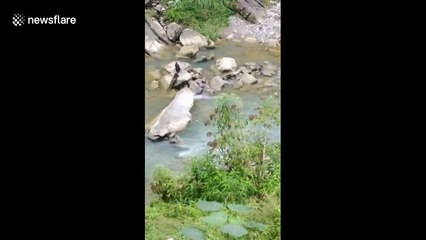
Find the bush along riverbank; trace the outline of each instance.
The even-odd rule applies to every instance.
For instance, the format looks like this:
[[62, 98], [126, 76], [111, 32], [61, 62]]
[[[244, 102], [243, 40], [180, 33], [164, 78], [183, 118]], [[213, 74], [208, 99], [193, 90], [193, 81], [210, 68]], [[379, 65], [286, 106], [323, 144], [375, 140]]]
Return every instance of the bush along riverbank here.
[[240, 112], [241, 103], [239, 98], [232, 94], [223, 94], [217, 97], [215, 110], [205, 122], [205, 125], [212, 125], [214, 130], [205, 134], [213, 139], [208, 144], [210, 148], [208, 152], [201, 156], [193, 159], [186, 174], [179, 176], [174, 176], [168, 169], [160, 168], [156, 169], [151, 187], [154, 193], [158, 195], [159, 199], [152, 202], [145, 208], [145, 238], [154, 240], [179, 239], [266, 239], [280, 239], [280, 175], [281, 161], [280, 143], [273, 143], [268, 137], [270, 131], [277, 128], [280, 124], [280, 110], [279, 105], [274, 98], [270, 97], [263, 101], [256, 115], [246, 116]]

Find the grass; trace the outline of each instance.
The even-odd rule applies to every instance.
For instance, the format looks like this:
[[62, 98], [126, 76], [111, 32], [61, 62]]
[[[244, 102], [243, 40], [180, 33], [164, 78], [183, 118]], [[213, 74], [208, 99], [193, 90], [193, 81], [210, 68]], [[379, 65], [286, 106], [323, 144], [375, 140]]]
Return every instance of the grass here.
[[166, 22], [175, 22], [191, 28], [205, 36], [213, 40], [217, 38], [220, 30], [228, 25], [228, 18], [236, 12], [227, 7], [232, 5], [233, 0], [179, 0], [168, 6], [165, 15]]
[[[195, 227], [203, 231], [206, 235], [206, 239], [217, 240], [224, 240], [229, 239], [216, 227], [212, 227], [207, 225], [200, 220], [200, 217], [207, 215], [195, 207], [195, 203], [186, 204], [176, 203], [166, 203], [162, 201], [153, 201], [145, 211], [145, 239], [156, 240], [164, 240], [170, 238], [177, 240], [186, 240], [179, 234], [180, 228], [190, 226]], [[242, 239], [253, 240], [275, 240], [280, 238], [281, 227], [280, 226], [280, 199], [275, 195], [269, 195], [266, 199], [260, 202], [253, 197], [248, 205], [253, 211], [246, 214], [247, 218], [263, 223], [267, 226], [265, 231], [257, 231], [249, 230], [249, 233]]]

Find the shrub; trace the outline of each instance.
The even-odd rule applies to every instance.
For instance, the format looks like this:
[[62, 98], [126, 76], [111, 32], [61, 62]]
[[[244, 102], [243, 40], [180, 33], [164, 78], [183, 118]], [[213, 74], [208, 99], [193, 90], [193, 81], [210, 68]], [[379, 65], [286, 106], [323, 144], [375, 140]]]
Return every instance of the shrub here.
[[[273, 124], [279, 124], [279, 117], [275, 116], [280, 113], [276, 106], [270, 100], [261, 105], [259, 115], [248, 118], [242, 114], [240, 109], [241, 103], [235, 95], [226, 94], [218, 97], [215, 112], [210, 115], [210, 124], [214, 125], [215, 133], [210, 133], [215, 139], [209, 143], [210, 148], [209, 152], [191, 162], [188, 173], [178, 177], [173, 177], [170, 171], [160, 168], [155, 171], [152, 186], [153, 192], [159, 195], [163, 201], [177, 201], [188, 202], [200, 199], [225, 202], [230, 201], [245, 203], [248, 198], [255, 196], [260, 198], [266, 194], [279, 191], [280, 181], [280, 145], [271, 143], [267, 135], [267, 129], [271, 128]], [[249, 120], [250, 118], [252, 126], [256, 130], [248, 130]]]

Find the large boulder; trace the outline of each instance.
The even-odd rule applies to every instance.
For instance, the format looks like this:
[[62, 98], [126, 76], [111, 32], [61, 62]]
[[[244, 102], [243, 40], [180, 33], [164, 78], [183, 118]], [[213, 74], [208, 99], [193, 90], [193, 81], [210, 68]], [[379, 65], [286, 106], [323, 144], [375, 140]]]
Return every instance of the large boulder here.
[[198, 82], [193, 81], [189, 81], [189, 88], [196, 94], [201, 94], [203, 90], [203, 88], [198, 84], [196, 83]]
[[257, 82], [257, 79], [253, 76], [246, 72], [241, 76], [240, 82], [241, 81], [245, 84], [249, 85], [254, 84]]
[[210, 81], [209, 84], [209, 86], [215, 91], [221, 91], [221, 90], [223, 86], [224, 85], [229, 83], [225, 81], [224, 81], [222, 77], [218, 76], [213, 77]]
[[168, 38], [166, 32], [163, 28], [161, 24], [159, 23], [157, 19], [149, 16], [145, 16], [145, 23], [160, 40], [168, 45], [172, 45], [173, 44]]
[[184, 88], [177, 92], [175, 97], [165, 109], [152, 121], [146, 127], [147, 133], [147, 137], [152, 140], [157, 140], [166, 137], [172, 137], [177, 133], [185, 129], [187, 125], [191, 120], [192, 116], [190, 112], [193, 105], [194, 99], [194, 92], [188, 88]]
[[167, 75], [162, 76], [159, 81], [159, 85], [162, 89], [167, 90], [169, 87], [173, 78], [173, 75], [169, 74], [165, 74]]
[[162, 44], [159, 41], [157, 36], [156, 35], [149, 26], [145, 23], [145, 51], [152, 55], [155, 54], [156, 54], [162, 49], [166, 46]]
[[180, 41], [183, 46], [195, 45], [196, 46], [200, 48], [204, 47], [209, 46], [209, 43], [207, 38], [203, 36], [199, 33], [191, 29], [187, 28], [183, 30], [179, 38]]
[[253, 0], [237, 0], [235, 3], [235, 8], [240, 15], [248, 21], [252, 23], [257, 23], [261, 21], [261, 19], [265, 16], [264, 7], [260, 2], [261, 1]]
[[175, 66], [176, 62], [177, 62], [180, 67], [181, 70], [188, 70], [192, 66], [188, 63], [180, 61], [179, 61], [174, 61], [170, 63], [164, 67], [166, 71], [172, 74], [173, 74], [177, 71], [175, 71]]
[[192, 79], [192, 75], [187, 71], [185, 70], [181, 70], [178, 74], [178, 76], [177, 81], [182, 82], [188, 81]]
[[180, 25], [174, 22], [173, 22], [168, 25], [167, 26], [167, 35], [170, 40], [174, 41], [174, 42], [178, 40], [181, 33], [182, 33], [183, 27]]
[[216, 60], [216, 66], [218, 70], [222, 72], [225, 71], [235, 71], [236, 67], [237, 69], [237, 64], [235, 60], [235, 59], [228, 57], [224, 57], [226, 58], [223, 58]]

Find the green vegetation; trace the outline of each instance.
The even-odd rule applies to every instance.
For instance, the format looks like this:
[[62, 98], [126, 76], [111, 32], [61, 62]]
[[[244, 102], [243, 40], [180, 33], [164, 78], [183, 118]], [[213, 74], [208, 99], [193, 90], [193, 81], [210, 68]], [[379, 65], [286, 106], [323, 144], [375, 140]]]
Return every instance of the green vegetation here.
[[231, 7], [234, 0], [176, 0], [168, 6], [165, 16], [166, 22], [176, 22], [191, 28], [205, 36], [213, 40], [215, 40], [218, 36], [219, 29], [226, 27], [228, 24], [228, 18], [236, 12]]
[[154, 193], [158, 194], [160, 199], [153, 202], [147, 207], [145, 215], [146, 226], [145, 239], [166, 239], [172, 237], [176, 239], [280, 239], [280, 144], [271, 142], [267, 133], [275, 126], [280, 124], [279, 107], [271, 97], [262, 103], [258, 114], [249, 116], [243, 115], [240, 110], [241, 104], [239, 99], [234, 95], [223, 94], [218, 97], [216, 110], [205, 123], [213, 125], [214, 131], [206, 134], [214, 139], [207, 144], [211, 147], [208, 153], [200, 157], [193, 159], [186, 174], [175, 177], [168, 169], [160, 168], [156, 169], [151, 187]]

